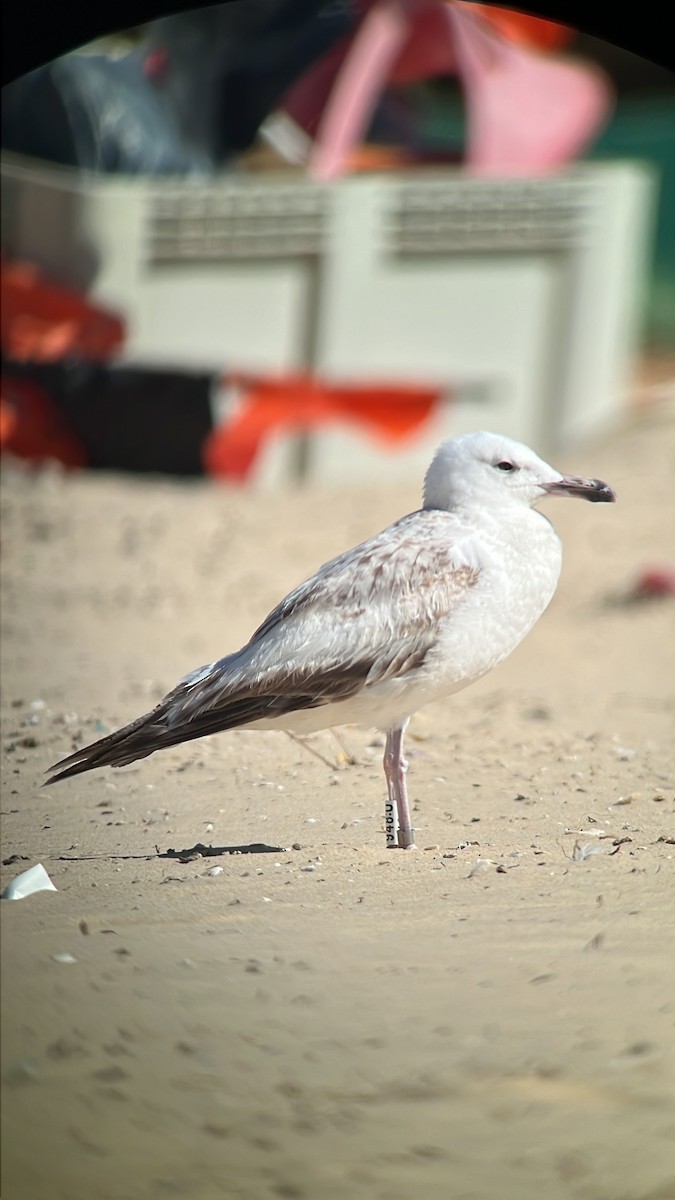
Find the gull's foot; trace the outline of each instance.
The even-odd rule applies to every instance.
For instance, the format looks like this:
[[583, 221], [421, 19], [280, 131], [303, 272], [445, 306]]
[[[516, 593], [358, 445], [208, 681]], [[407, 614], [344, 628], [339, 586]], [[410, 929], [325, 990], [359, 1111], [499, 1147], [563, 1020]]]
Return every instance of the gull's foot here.
[[416, 849], [414, 838], [414, 834], [412, 829], [403, 830], [399, 829], [397, 835], [399, 848], [406, 849]]

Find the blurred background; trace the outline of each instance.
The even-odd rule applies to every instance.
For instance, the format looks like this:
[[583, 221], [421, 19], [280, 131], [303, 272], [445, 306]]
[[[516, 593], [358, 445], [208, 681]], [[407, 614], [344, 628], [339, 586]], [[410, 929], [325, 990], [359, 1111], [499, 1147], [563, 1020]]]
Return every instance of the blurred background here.
[[[40, 862], [56, 889], [2, 907], [4, 1200], [665, 1200], [674, 1196], [672, 852], [675, 571], [672, 564], [675, 343], [675, 88], [673, 75], [580, 32], [489, 5], [407, 0], [239, 0], [134, 28], [41, 67], [6, 87], [2, 112], [1, 409], [2, 887]], [[309, 749], [273, 732], [233, 731], [61, 789], [41, 789], [47, 765], [150, 707], [185, 673], [241, 645], [277, 601], [321, 563], [418, 505], [422, 475], [440, 438], [483, 426], [526, 440], [563, 470], [606, 478], [620, 497], [617, 506], [550, 505], [566, 554], [555, 603], [514, 657], [452, 705], [433, 705], [410, 722], [411, 787], [421, 852], [407, 861], [383, 862], [381, 736], [350, 727], [344, 752], [326, 730]]]
[[575, 30], [503, 8], [437, 0], [402, 3], [363, 0], [247, 0], [174, 15], [82, 48], [5, 87], [2, 124], [2, 451], [32, 462], [185, 475], [204, 474], [260, 488], [305, 481], [340, 482], [421, 474], [438, 439], [473, 428], [488, 427], [532, 443], [545, 455], [607, 432], [638, 406], [667, 394], [675, 360], [675, 82], [671, 72]]

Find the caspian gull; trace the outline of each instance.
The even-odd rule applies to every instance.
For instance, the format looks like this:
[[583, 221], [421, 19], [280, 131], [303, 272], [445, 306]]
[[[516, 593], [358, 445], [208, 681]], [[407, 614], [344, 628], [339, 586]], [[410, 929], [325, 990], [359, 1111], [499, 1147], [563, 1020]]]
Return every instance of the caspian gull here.
[[387, 784], [386, 835], [389, 848], [415, 846], [407, 795], [403, 735], [410, 716], [427, 703], [461, 690], [487, 673], [514, 650], [549, 604], [557, 585], [561, 567], [561, 543], [550, 521], [533, 507], [548, 495], [575, 496], [598, 502], [614, 502], [616, 494], [602, 481], [562, 475], [519, 442], [481, 431], [447, 441], [438, 449], [425, 478], [423, 507], [321, 567], [316, 574], [293, 590], [270, 614], [242, 649], [189, 673], [151, 712], [55, 764], [49, 784], [104, 765], [119, 767], [173, 745], [232, 728], [281, 729], [300, 735], [343, 724], [373, 725], [385, 731], [384, 770]]

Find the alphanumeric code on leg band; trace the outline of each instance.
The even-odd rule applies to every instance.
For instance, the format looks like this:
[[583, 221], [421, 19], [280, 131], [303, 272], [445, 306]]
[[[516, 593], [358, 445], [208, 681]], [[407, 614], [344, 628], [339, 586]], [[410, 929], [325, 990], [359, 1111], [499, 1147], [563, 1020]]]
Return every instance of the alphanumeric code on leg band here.
[[398, 847], [398, 841], [396, 825], [396, 808], [395, 803], [391, 800], [387, 800], [385, 807], [385, 823], [386, 841], [387, 847]]

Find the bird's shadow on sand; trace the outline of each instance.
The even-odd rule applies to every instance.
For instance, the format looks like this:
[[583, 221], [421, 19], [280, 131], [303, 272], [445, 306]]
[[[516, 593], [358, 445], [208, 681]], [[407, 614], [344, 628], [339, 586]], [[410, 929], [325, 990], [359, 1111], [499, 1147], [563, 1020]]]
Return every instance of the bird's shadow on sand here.
[[258, 843], [229, 846], [207, 846], [198, 842], [193, 847], [177, 850], [172, 848], [163, 851], [156, 845], [154, 854], [108, 854], [74, 855], [63, 854], [56, 856], [56, 860], [70, 862], [101, 860], [135, 860], [170, 859], [185, 863], [203, 858], [227, 855], [277, 853], [286, 853], [288, 848]]

